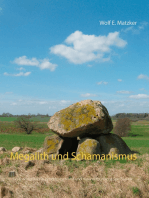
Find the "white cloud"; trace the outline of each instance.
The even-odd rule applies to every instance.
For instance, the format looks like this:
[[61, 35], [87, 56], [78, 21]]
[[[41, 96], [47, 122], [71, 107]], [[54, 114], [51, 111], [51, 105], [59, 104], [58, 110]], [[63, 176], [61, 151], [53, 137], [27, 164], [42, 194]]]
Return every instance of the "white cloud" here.
[[134, 34], [139, 34], [140, 32], [140, 30], [144, 29], [146, 25], [147, 27], [148, 23], [149, 22], [143, 22], [140, 24], [141, 25], [135, 28], [135, 26], [131, 26], [125, 29], [122, 29], [121, 31], [126, 33], [130, 31]]
[[147, 22], [142, 22], [140, 26], [137, 28], [141, 29], [145, 29], [143, 28], [149, 24], [148, 22]]
[[81, 94], [81, 97], [96, 97], [98, 95], [94, 94], [87, 93], [85, 94]]
[[117, 93], [125, 94], [129, 94], [133, 92], [123, 90], [121, 91], [117, 91]]
[[22, 57], [17, 58], [12, 62], [19, 65], [24, 65], [35, 66], [39, 65], [39, 61], [35, 58], [30, 59], [29, 61], [29, 58], [28, 60], [26, 56], [22, 56]]
[[26, 70], [22, 67], [16, 69], [18, 70], [22, 71], [20, 70]]
[[103, 56], [108, 54], [106, 53], [110, 53], [111, 49], [110, 47], [112, 46], [116, 46], [122, 48], [128, 43], [119, 37], [119, 32], [116, 32], [110, 33], [106, 36], [85, 35], [80, 31], [76, 31], [70, 35], [66, 38], [65, 42], [67, 45], [62, 44], [56, 45], [50, 48], [50, 52], [54, 54], [59, 55], [66, 58], [67, 59], [71, 62], [75, 64], [81, 64], [87, 62], [96, 60], [96, 59], [104, 62], [110, 60], [110, 57], [106, 58]]
[[32, 73], [31, 72], [27, 72], [25, 73], [21, 72], [17, 74], [9, 74], [6, 72], [3, 74], [6, 76], [28, 76]]
[[109, 82], [99, 81], [101, 82], [97, 82], [97, 85], [105, 84], [106, 86], [108, 83]]
[[48, 104], [48, 103], [44, 101], [40, 101], [39, 104]]
[[48, 59], [43, 59], [41, 65], [40, 63], [39, 67], [41, 70], [45, 69], [49, 69], [50, 71], [54, 71], [57, 66], [58, 65], [50, 63]]
[[149, 77], [146, 75], [140, 74], [138, 77], [138, 79], [144, 79], [149, 80]]
[[57, 66], [58, 65], [49, 62], [49, 59], [44, 59], [38, 60], [35, 58], [27, 59], [27, 58], [26, 56], [22, 56], [22, 57], [17, 58], [11, 63], [14, 63], [18, 65], [30, 66], [34, 66], [38, 67], [42, 70], [45, 69], [49, 69], [50, 71], [54, 71]]
[[145, 99], [149, 98], [149, 95], [145, 94], [139, 94], [137, 95], [133, 95], [129, 96], [129, 98], [140, 99]]
[[[8, 94], [4, 99], [2, 96], [2, 94], [0, 94], [1, 112], [7, 112], [11, 113], [15, 115], [18, 114], [18, 115], [31, 113], [32, 114], [38, 114], [36, 113], [54, 115], [54, 113], [63, 109], [74, 103], [78, 102], [78, 100], [69, 101], [67, 100], [49, 101], [51, 100], [42, 100], [35, 98], [36, 99], [30, 98], [25, 98], [21, 96], [13, 97], [12, 96], [14, 95], [10, 95], [10, 99]], [[148, 98], [145, 100], [138, 100], [134, 99], [124, 100], [108, 100], [102, 101], [101, 99], [101, 102], [107, 109], [110, 115], [113, 115], [117, 113], [144, 113], [149, 112], [149, 102]], [[39, 105], [39, 102], [48, 102], [44, 105]], [[61, 104], [66, 104], [64, 105]]]
[[118, 79], [119, 82], [123, 81], [121, 80], [123, 79]]
[[131, 26], [125, 29], [123, 29], [120, 31], [127, 33], [128, 31], [132, 31], [133, 30], [133, 26]]

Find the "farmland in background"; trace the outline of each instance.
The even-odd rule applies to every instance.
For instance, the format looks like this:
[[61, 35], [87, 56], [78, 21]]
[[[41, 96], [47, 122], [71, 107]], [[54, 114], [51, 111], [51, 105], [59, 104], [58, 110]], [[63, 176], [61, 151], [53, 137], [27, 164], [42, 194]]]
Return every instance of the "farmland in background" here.
[[[34, 117], [31, 117], [30, 120], [31, 120], [38, 123], [36, 124], [42, 127], [38, 132], [33, 130], [32, 134], [28, 135], [22, 130], [15, 127], [14, 122], [17, 118], [18, 117], [0, 117], [0, 147], [4, 147], [9, 150], [13, 148], [15, 146], [19, 146], [23, 147], [28, 146], [28, 147], [37, 148], [37, 149], [43, 147], [43, 144], [45, 137], [54, 134], [49, 128], [48, 129], [47, 123], [50, 119], [50, 117], [38, 116]], [[142, 153], [149, 153], [149, 121], [143, 120], [137, 120], [139, 121], [131, 122], [131, 132], [129, 133], [129, 137], [122, 137], [122, 138], [130, 148], [138, 151]], [[116, 120], [112, 119], [113, 124], [115, 127]]]

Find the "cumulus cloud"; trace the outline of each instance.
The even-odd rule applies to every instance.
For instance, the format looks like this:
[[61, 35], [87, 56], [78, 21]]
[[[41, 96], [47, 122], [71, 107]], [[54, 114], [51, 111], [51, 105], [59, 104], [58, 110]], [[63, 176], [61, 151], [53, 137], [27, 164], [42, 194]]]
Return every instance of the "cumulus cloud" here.
[[123, 81], [121, 80], [123, 79], [118, 79], [119, 82]]
[[115, 46], [121, 48], [126, 47], [124, 46], [128, 43], [119, 37], [119, 32], [116, 32], [110, 33], [106, 36], [85, 35], [80, 31], [75, 31], [75, 32], [68, 36], [65, 41], [66, 45], [62, 44], [56, 45], [50, 48], [50, 52], [54, 54], [59, 55], [66, 58], [66, 59], [75, 64], [80, 64], [96, 60], [96, 59], [104, 62], [110, 60], [110, 58], [108, 57], [103, 57], [112, 51], [111, 50], [110, 46]]
[[140, 32], [140, 30], [144, 29], [146, 25], [147, 27], [148, 23], [149, 22], [141, 22], [139, 26], [138, 27], [132, 26], [121, 30], [121, 31], [126, 33], [130, 31], [134, 34], [139, 34]]
[[39, 64], [39, 67], [41, 70], [46, 69], [50, 69], [50, 71], [54, 71], [57, 66], [58, 65], [50, 63], [48, 59], [43, 59], [41, 62], [41, 64]]
[[23, 57], [15, 58], [15, 60], [11, 63], [14, 63], [18, 65], [30, 66], [34, 66], [38, 67], [42, 70], [45, 69], [49, 69], [50, 71], [54, 71], [56, 69], [57, 65], [50, 62], [49, 59], [44, 59], [38, 60], [35, 58], [28, 59], [26, 56], [21, 56]]
[[36, 58], [29, 59], [28, 60], [26, 56], [22, 56], [22, 57], [17, 58], [12, 62], [19, 65], [23, 65], [36, 66], [40, 63], [39, 62]]
[[133, 92], [123, 90], [121, 91], [117, 91], [117, 93], [124, 94], [129, 94]]
[[107, 82], [101, 81], [96, 83], [98, 84], [96, 85], [101, 85], [102, 84], [107, 85], [109, 83]]
[[4, 72], [4, 75], [7, 76], [28, 76], [32, 73], [31, 72], [27, 72], [25, 73], [21, 72], [17, 74], [9, 74], [6, 72]]
[[87, 93], [85, 94], [81, 94], [81, 97], [96, 97], [98, 95], [94, 94]]
[[149, 98], [149, 95], [145, 94], [139, 94], [137, 95], [133, 95], [129, 96], [129, 98], [138, 99], [145, 99]]
[[141, 74], [136, 78], [140, 79], [144, 79], [149, 80], [149, 77], [146, 75]]

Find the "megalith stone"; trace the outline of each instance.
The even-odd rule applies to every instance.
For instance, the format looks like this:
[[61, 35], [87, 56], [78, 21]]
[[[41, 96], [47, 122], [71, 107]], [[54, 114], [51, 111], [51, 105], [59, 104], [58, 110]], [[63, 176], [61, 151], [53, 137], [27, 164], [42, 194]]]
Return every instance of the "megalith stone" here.
[[43, 152], [46, 152], [48, 154], [54, 154], [54, 153], [58, 155], [59, 154], [61, 154], [63, 156], [64, 154], [68, 154], [69, 159], [71, 157], [73, 152], [76, 152], [78, 146], [78, 142], [77, 137], [73, 138], [63, 138], [57, 135], [51, 135], [53, 136], [49, 136], [45, 138]]
[[47, 124], [50, 129], [58, 135], [62, 137], [87, 137], [87, 135], [96, 135], [96, 136], [102, 133], [107, 134], [111, 132], [113, 128], [113, 126], [112, 121], [106, 108], [104, 105], [102, 105], [100, 101], [84, 100], [85, 101], [78, 102], [73, 104], [68, 107], [57, 112], [51, 117], [49, 122]]
[[58, 151], [61, 147], [63, 140], [62, 138], [57, 135], [53, 135], [51, 136], [47, 136], [44, 141], [43, 152], [47, 153], [48, 154], [57, 153]]
[[121, 154], [129, 154], [133, 152], [130, 149], [121, 137], [115, 134], [109, 133], [110, 134], [105, 134], [99, 135], [96, 139], [98, 142], [99, 140], [100, 146], [102, 153], [107, 154], [109, 154], [111, 148], [116, 148], [118, 149], [118, 153]]
[[[97, 140], [86, 137], [87, 138], [82, 138], [79, 142], [76, 154], [76, 160], [78, 161], [86, 159], [84, 160], [90, 160], [99, 159], [101, 154], [100, 145], [98, 141]], [[98, 155], [93, 155], [95, 154], [100, 154]]]

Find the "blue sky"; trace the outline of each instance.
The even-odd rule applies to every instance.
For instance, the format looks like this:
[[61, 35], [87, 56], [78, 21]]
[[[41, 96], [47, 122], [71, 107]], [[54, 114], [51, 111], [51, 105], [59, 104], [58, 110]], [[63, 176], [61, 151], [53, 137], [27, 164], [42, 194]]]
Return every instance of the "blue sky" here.
[[101, 101], [111, 115], [118, 113], [149, 113], [149, 16], [148, 12], [149, 8], [149, 1], [117, 1], [104, 0], [106, 1], [92, 0], [85, 1], [83, 0], [65, 0], [61, 1], [55, 0], [32, 0], [18, 1], [0, 0], [0, 85], [0, 114], [8, 112], [12, 114], [35, 114], [39, 113], [52, 115], [56, 112], [76, 102], [88, 99]]

